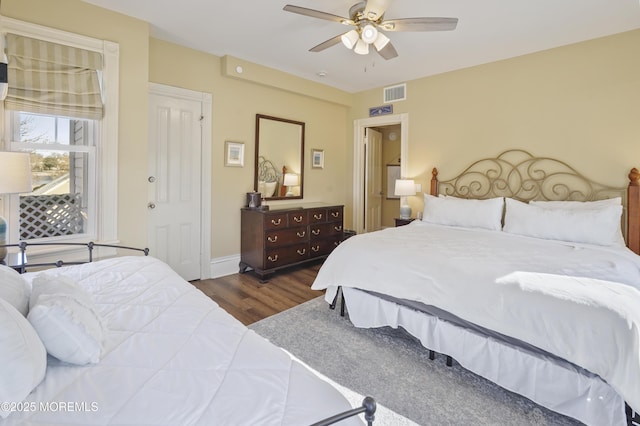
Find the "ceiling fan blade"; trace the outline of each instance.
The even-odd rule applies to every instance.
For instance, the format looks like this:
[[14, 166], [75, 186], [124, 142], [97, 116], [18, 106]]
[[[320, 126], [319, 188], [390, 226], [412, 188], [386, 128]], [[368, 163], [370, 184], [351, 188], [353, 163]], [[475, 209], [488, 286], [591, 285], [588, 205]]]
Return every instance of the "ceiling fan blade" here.
[[316, 10], [288, 4], [282, 9], [289, 12], [290, 12], [299, 14], [315, 18], [341, 23], [347, 25], [355, 25], [355, 23], [350, 19], [328, 13]]
[[341, 42], [341, 38], [343, 34], [340, 34], [330, 39], [325, 41], [310, 49], [309, 50], [309, 51], [314, 52], [320, 52]]
[[378, 50], [378, 53], [386, 60], [392, 59], [398, 56], [398, 54], [391, 42], [388, 42], [382, 49]]
[[424, 17], [419, 18], [408, 18], [387, 20], [381, 23], [380, 26], [384, 31], [445, 31], [454, 30], [456, 27], [458, 22], [458, 18], [425, 17]]
[[375, 22], [379, 20], [384, 14], [390, 4], [390, 0], [367, 0], [364, 12], [364, 18]]

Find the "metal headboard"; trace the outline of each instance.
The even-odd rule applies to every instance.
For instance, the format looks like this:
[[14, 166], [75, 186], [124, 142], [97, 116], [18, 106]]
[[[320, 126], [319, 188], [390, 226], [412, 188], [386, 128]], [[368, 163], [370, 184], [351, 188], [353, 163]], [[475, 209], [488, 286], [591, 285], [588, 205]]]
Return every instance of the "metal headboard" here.
[[476, 161], [452, 179], [440, 181], [437, 177], [437, 171], [434, 167], [431, 194], [442, 194], [464, 198], [483, 199], [497, 197], [508, 197], [527, 202], [532, 200], [555, 201], [592, 201], [617, 197], [622, 197], [623, 210], [622, 223], [623, 235], [627, 236], [627, 187], [614, 187], [601, 184], [586, 177], [563, 161], [547, 157], [536, 157], [523, 149], [506, 150], [495, 158], [487, 158]]

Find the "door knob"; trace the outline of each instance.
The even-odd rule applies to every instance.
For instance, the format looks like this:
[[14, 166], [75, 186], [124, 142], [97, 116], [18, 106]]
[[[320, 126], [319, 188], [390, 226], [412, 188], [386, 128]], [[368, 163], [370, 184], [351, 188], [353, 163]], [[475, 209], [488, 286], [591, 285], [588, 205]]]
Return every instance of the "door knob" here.
[[155, 182], [156, 178], [153, 176], [149, 176], [148, 178], [148, 182], [152, 183]]
[[152, 202], [149, 202], [148, 205], [148, 209], [155, 209], [156, 205]]

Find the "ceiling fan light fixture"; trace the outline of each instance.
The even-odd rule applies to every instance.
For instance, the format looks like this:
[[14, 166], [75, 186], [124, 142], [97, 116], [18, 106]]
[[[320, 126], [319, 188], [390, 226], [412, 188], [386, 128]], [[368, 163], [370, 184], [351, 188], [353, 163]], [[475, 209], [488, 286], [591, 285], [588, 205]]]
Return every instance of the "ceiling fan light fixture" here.
[[356, 44], [359, 40], [359, 35], [357, 31], [355, 30], [351, 30], [341, 36], [341, 40], [345, 47], [346, 47], [351, 50], [352, 49], [356, 46]]
[[377, 38], [379, 33], [375, 26], [371, 24], [367, 24], [362, 28], [362, 32], [361, 37], [364, 42], [368, 44], [374, 43]]
[[379, 32], [377, 37], [375, 41], [374, 40], [374, 45], [377, 51], [379, 51], [383, 49], [389, 42], [390, 41], [388, 37], [383, 34], [383, 33]]

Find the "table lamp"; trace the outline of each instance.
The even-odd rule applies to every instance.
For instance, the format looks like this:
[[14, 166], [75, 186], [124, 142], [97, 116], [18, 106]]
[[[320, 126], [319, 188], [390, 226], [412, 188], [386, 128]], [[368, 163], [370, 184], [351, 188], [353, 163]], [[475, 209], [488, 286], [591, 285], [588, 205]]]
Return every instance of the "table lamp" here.
[[[28, 193], [32, 191], [31, 177], [30, 158], [29, 153], [0, 151], [0, 194]], [[0, 215], [0, 245], [7, 244], [6, 238], [7, 232], [7, 223], [5, 218]], [[0, 261], [5, 258], [7, 251], [6, 247], [0, 247]]]
[[298, 175], [293, 173], [286, 173], [284, 177], [283, 184], [287, 189], [285, 196], [290, 197], [294, 196], [295, 195], [292, 188], [295, 186], [299, 185]]
[[408, 196], [412, 196], [416, 194], [415, 184], [414, 180], [406, 179], [397, 179], [395, 182], [395, 195], [403, 197], [402, 202], [400, 209], [400, 219], [410, 219], [411, 215], [411, 208], [408, 204], [407, 199]]

